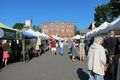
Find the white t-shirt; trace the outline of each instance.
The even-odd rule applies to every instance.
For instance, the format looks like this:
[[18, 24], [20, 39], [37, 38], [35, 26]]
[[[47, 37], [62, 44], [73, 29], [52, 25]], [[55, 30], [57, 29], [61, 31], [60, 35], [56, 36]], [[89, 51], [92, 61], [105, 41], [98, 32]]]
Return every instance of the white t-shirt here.
[[60, 47], [63, 47], [64, 45], [61, 41], [59, 44]]

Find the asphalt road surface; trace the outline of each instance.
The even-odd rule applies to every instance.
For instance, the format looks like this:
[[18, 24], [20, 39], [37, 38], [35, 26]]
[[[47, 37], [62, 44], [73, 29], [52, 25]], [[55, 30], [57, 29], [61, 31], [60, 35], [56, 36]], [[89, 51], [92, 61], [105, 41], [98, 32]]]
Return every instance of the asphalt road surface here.
[[84, 62], [80, 62], [79, 60], [75, 61], [72, 61], [69, 56], [69, 54], [67, 54], [68, 50], [69, 49], [65, 49], [65, 52], [63, 56], [62, 56], [58, 54], [54, 56], [51, 56], [50, 51], [49, 51], [42, 55], [38, 57], [33, 58], [33, 59], [28, 62], [21, 62], [15, 63], [8, 65], [0, 71], [0, 80], [87, 80], [88, 76], [87, 71], [87, 62], [86, 58]]

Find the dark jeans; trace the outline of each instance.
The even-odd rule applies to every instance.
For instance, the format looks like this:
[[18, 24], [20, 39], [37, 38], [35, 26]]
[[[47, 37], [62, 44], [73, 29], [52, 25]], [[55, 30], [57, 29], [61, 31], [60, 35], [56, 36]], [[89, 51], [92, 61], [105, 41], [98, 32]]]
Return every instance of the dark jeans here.
[[116, 80], [117, 76], [118, 64], [120, 56], [120, 54], [118, 54], [113, 57], [113, 62], [111, 68], [112, 66], [111, 70], [112, 68], [112, 80]]

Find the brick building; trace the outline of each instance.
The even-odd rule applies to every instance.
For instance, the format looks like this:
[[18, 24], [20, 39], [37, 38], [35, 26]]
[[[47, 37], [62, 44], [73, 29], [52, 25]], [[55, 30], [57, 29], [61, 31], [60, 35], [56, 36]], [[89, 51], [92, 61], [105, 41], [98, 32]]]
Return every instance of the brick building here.
[[50, 36], [54, 35], [59, 37], [66, 38], [70, 38], [74, 36], [75, 34], [75, 30], [76, 28], [75, 23], [69, 22], [66, 23], [62, 22], [49, 22], [51, 23], [45, 22], [47, 23], [44, 23], [40, 25], [41, 29], [41, 32], [46, 34]]

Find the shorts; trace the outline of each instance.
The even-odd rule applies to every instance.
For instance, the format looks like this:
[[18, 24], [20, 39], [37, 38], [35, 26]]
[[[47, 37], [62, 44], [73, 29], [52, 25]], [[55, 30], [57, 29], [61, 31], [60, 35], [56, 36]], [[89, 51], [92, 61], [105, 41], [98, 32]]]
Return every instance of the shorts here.
[[56, 48], [50, 48], [52, 49], [50, 50], [55, 52], [56, 50]]

